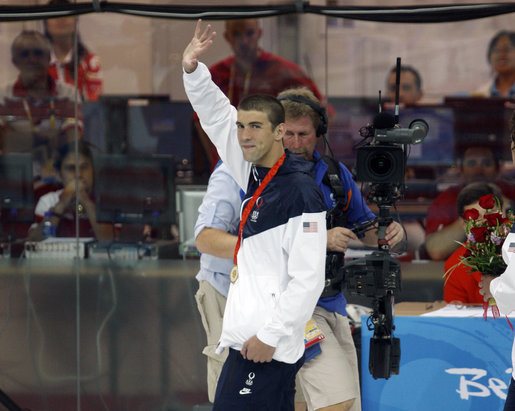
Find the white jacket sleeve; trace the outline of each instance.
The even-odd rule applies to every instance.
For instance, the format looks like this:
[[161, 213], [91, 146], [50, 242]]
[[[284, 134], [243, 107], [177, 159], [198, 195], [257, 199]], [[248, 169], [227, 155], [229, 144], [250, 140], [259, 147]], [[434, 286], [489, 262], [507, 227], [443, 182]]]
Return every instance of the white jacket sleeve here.
[[196, 70], [191, 73], [183, 72], [183, 79], [185, 90], [189, 100], [198, 116], [202, 127], [217, 149], [219, 156], [229, 169], [232, 176], [243, 190], [247, 190], [247, 183], [250, 172], [251, 164], [245, 160], [238, 142], [236, 125], [237, 117], [237, 109], [231, 105], [229, 100], [212, 80], [209, 70], [203, 63], [199, 62]]
[[288, 253], [288, 274], [289, 280], [285, 290], [281, 294], [272, 318], [257, 333], [258, 339], [269, 345], [276, 347], [281, 337], [292, 334], [292, 330], [300, 323], [305, 324], [311, 317], [324, 286], [326, 246], [327, 237], [325, 216], [326, 211], [317, 213], [305, 213], [289, 220], [283, 245], [283, 252]]
[[491, 281], [490, 288], [491, 293], [495, 299], [500, 311], [503, 315], [507, 315], [511, 312], [515, 310], [515, 233], [510, 233], [507, 237], [502, 248], [503, 259], [507, 263], [507, 267], [504, 273], [500, 276]]

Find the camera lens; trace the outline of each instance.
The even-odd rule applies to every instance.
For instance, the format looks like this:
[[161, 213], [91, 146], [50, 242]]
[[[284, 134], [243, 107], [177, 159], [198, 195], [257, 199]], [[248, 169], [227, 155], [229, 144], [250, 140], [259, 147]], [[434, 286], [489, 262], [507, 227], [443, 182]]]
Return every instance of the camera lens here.
[[358, 148], [355, 170], [356, 181], [378, 183], [399, 184], [403, 183], [404, 179], [405, 162], [403, 148], [392, 145], [363, 146]]
[[376, 176], [382, 178], [386, 177], [391, 173], [393, 164], [393, 159], [390, 153], [386, 152], [378, 152], [374, 153], [374, 155], [369, 157], [369, 168], [372, 173]]

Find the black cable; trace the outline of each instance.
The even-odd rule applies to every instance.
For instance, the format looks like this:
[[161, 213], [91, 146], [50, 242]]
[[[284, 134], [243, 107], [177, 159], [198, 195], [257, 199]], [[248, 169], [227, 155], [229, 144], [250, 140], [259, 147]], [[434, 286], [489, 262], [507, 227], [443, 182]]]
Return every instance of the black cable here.
[[324, 6], [312, 6], [308, 4], [304, 7], [304, 12], [324, 15], [326, 16], [368, 21], [386, 22], [395, 23], [440, 23], [461, 21], [495, 16], [515, 12], [515, 3], [483, 3], [481, 4], [463, 4], [459, 5], [453, 4], [432, 5], [424, 6], [404, 6], [384, 7], [362, 6], [350, 6], [342, 7], [334, 6], [330, 7]]
[[495, 16], [515, 12], [515, 3], [451, 4], [416, 6], [375, 7], [367, 6], [313, 6], [306, 2], [297, 1], [293, 4], [281, 5], [253, 6], [207, 6], [161, 5], [139, 4], [92, 0], [92, 3], [77, 3], [65, 5], [27, 6], [0, 6], [0, 22], [35, 20], [90, 13], [109, 12], [127, 14], [144, 17], [194, 20], [199, 18], [211, 20], [220, 20], [250, 18], [259, 18], [292, 14], [308, 13], [357, 20], [398, 23], [440, 23], [461, 21]]
[[19, 406], [5, 393], [1, 390], [0, 391], [0, 403], [4, 405], [9, 411], [28, 411], [27, 409], [23, 409]]

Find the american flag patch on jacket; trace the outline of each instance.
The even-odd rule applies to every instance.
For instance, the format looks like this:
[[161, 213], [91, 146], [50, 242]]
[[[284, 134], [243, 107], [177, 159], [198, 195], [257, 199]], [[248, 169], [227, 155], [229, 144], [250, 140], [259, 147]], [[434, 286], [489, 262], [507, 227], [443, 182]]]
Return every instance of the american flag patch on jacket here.
[[508, 250], [508, 252], [515, 252], [515, 242], [511, 242], [509, 245]]
[[318, 232], [318, 227], [317, 222], [303, 222], [303, 232]]

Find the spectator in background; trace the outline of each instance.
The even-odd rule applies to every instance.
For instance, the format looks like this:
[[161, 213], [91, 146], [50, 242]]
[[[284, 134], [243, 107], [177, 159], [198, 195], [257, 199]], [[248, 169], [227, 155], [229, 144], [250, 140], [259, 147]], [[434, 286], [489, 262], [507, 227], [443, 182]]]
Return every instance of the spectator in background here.
[[[96, 101], [102, 92], [102, 83], [101, 66], [99, 57], [86, 48], [82, 42], [77, 29], [78, 21], [76, 17], [71, 16], [44, 20], [44, 31], [52, 46], [51, 51], [51, 60], [49, 68], [49, 72], [54, 79], [73, 85], [75, 84], [74, 66], [76, 57], [74, 54], [74, 38], [77, 33], [77, 72], [77, 79], [78, 89], [84, 100], [89, 100]], [[56, 5], [71, 4], [70, 0], [51, 0], [46, 4], [51, 5]]]
[[476, 91], [477, 93], [488, 97], [515, 97], [515, 31], [510, 31], [504, 30], [497, 33], [491, 40], [488, 47], [487, 58], [492, 70], [493, 78]]
[[80, 113], [75, 113], [74, 92], [73, 88], [66, 84], [56, 82], [47, 72], [50, 61], [50, 45], [47, 39], [40, 33], [36, 31], [23, 31], [14, 40], [11, 47], [12, 62], [19, 71], [19, 75], [15, 82], [4, 85], [0, 89], [0, 150], [4, 152], [31, 152], [34, 157], [34, 176], [43, 180], [54, 178], [53, 165], [57, 148], [75, 138], [75, 117], [79, 122], [78, 127], [81, 128]]
[[[409, 65], [405, 65], [401, 67], [399, 94], [399, 103], [408, 106], [417, 104], [423, 98], [422, 84], [422, 80], [420, 75], [416, 69]], [[386, 83], [387, 91], [386, 97], [389, 102], [395, 102], [396, 76], [396, 67], [394, 66], [389, 72]]]
[[457, 161], [462, 183], [450, 187], [435, 198], [429, 207], [426, 222], [426, 240], [425, 247], [430, 258], [434, 260], [446, 260], [458, 247], [457, 241], [465, 242], [465, 233], [462, 221], [459, 217], [456, 208], [457, 197], [464, 186], [473, 182], [494, 182], [501, 190], [504, 197], [511, 201], [515, 200], [515, 186], [507, 181], [498, 179], [500, 168], [499, 159], [490, 146], [473, 145], [461, 151], [463, 157]]
[[[103, 224], [97, 223], [95, 205], [93, 195], [94, 176], [93, 159], [89, 144], [83, 141], [78, 141], [78, 166], [75, 157], [75, 143], [67, 144], [60, 149], [60, 155], [55, 164], [55, 168], [59, 171], [63, 185], [62, 189], [45, 194], [39, 200], [35, 209], [35, 222], [29, 230], [29, 239], [37, 241], [42, 240], [42, 222], [47, 211], [51, 213], [51, 221], [55, 228], [58, 237], [73, 237], [77, 235], [75, 228], [75, 219], [79, 218], [79, 237], [93, 237], [100, 241], [111, 241], [114, 236], [113, 226], [109, 224]], [[76, 191], [76, 177], [78, 181], [78, 191]], [[76, 196], [78, 196], [78, 207], [76, 208]], [[78, 167], [78, 176], [74, 173]]]
[[[449, 303], [455, 302], [459, 302], [467, 304], [482, 304], [483, 300], [483, 296], [479, 293], [479, 283], [481, 280], [481, 273], [477, 272], [471, 272], [469, 268], [461, 263], [461, 257], [465, 255], [466, 248], [460, 245], [455, 252], [445, 261], [445, 273], [448, 273], [447, 277], [444, 284], [444, 300]], [[491, 194], [499, 200], [501, 208], [503, 207], [503, 199], [501, 191], [495, 184], [482, 182], [478, 182], [469, 184], [462, 189], [458, 195], [456, 207], [464, 230], [466, 223], [462, 217], [465, 210], [477, 209], [481, 219], [486, 210], [479, 206], [479, 199], [484, 196]], [[502, 212], [502, 210], [492, 210], [492, 212]]]
[[[286, 89], [306, 86], [311, 90], [320, 101], [325, 105], [325, 100], [315, 84], [302, 70], [298, 65], [283, 58], [266, 51], [259, 47], [259, 41], [262, 37], [263, 31], [257, 19], [246, 19], [244, 20], [228, 20], [225, 24], [224, 37], [231, 47], [234, 54], [213, 65], [209, 68], [213, 80], [229, 98], [232, 105], [236, 106], [243, 97], [254, 94], [266, 94], [275, 96], [280, 92]], [[211, 170], [218, 160], [218, 155], [214, 147], [201, 128], [197, 120], [195, 126], [203, 151], [209, 161]], [[198, 164], [195, 169], [198, 173]]]

